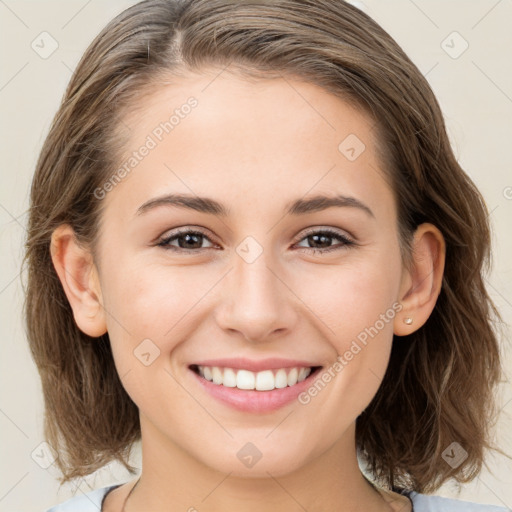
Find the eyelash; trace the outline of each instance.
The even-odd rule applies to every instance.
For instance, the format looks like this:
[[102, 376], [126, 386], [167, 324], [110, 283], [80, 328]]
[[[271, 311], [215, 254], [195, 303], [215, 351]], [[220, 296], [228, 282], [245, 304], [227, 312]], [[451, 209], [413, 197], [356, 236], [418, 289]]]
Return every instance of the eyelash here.
[[[329, 237], [336, 238], [342, 242], [342, 244], [337, 246], [333, 246], [323, 249], [303, 247], [303, 249], [314, 254], [324, 254], [332, 251], [341, 250], [356, 245], [355, 242], [346, 236], [336, 231], [327, 228], [308, 232], [300, 239], [296, 243], [300, 242], [309, 237], [315, 235], [328, 235]], [[189, 253], [200, 252], [209, 248], [193, 249], [187, 249], [171, 246], [170, 242], [177, 239], [186, 234], [202, 236], [213, 243], [205, 233], [197, 230], [185, 229], [175, 232], [171, 235], [160, 240], [156, 245], [165, 249], [166, 250]]]

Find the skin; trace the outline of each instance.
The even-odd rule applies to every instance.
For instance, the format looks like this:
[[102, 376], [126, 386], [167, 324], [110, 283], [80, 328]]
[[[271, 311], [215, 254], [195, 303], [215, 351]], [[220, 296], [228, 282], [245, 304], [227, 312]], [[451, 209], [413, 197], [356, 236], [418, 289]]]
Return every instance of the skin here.
[[[358, 469], [355, 446], [355, 420], [375, 396], [387, 367], [393, 336], [412, 333], [427, 321], [440, 292], [445, 254], [444, 239], [432, 224], [419, 225], [414, 237], [414, 262], [409, 270], [403, 265], [399, 251], [396, 205], [375, 150], [374, 125], [369, 117], [319, 87], [292, 79], [246, 81], [231, 72], [205, 71], [156, 88], [124, 121], [130, 132], [126, 155], [140, 147], [154, 128], [193, 95], [199, 103], [104, 199], [100, 236], [95, 258], [87, 247], [77, 245], [70, 227], [62, 224], [52, 236], [52, 257], [80, 330], [96, 337], [108, 331], [117, 370], [126, 390], [141, 411], [143, 476], [126, 504], [126, 511], [158, 510], [245, 511], [410, 511], [409, 499], [372, 488]], [[395, 303], [403, 307], [307, 406], [295, 401], [272, 413], [242, 413], [213, 399], [199, 385], [187, 366], [201, 359], [238, 355], [253, 359], [280, 357], [308, 360], [329, 368], [365, 328], [371, 326]], [[170, 206], [160, 206], [137, 216], [137, 209], [148, 200], [173, 192], [211, 197], [231, 210], [227, 218]], [[371, 209], [373, 216], [356, 207], [335, 207], [302, 215], [283, 214], [285, 206], [292, 200], [333, 193], [354, 197]], [[203, 231], [207, 237], [192, 240], [192, 249], [175, 252], [155, 244], [184, 227]], [[159, 347], [160, 355], [147, 367], [134, 356], [134, 351], [145, 338]], [[351, 133], [365, 143], [365, 150], [352, 162], [337, 147]], [[119, 511], [135, 479], [109, 493], [102, 510]], [[235, 250], [250, 235], [263, 250], [256, 260], [248, 264]], [[263, 454], [251, 469], [240, 462], [236, 453], [249, 441]], [[328, 227], [356, 242], [348, 247], [335, 236], [319, 241], [308, 239], [309, 231], [319, 232]], [[179, 251], [180, 238], [170, 242]], [[414, 318], [411, 325], [404, 324], [405, 317]], [[315, 246], [325, 253], [312, 253]]]

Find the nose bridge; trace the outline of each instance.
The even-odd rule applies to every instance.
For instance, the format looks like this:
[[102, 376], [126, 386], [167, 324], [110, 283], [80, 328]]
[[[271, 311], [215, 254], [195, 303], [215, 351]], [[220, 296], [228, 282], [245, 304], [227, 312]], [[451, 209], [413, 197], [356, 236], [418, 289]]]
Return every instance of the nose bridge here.
[[251, 341], [263, 340], [267, 338], [275, 331], [290, 328], [294, 321], [294, 315], [289, 292], [272, 267], [277, 267], [271, 256], [271, 249], [266, 250], [256, 241], [248, 236], [236, 249], [233, 260], [233, 269], [226, 278], [226, 291], [223, 302], [217, 316], [217, 320], [221, 328], [238, 331]]

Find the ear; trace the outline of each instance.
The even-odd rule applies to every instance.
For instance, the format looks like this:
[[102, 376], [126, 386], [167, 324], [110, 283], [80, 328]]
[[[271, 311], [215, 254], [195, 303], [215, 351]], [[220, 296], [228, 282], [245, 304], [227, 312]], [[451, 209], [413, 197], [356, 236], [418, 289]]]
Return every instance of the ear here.
[[[444, 237], [437, 227], [427, 222], [419, 226], [415, 232], [413, 241], [412, 268], [403, 270], [399, 294], [399, 301], [403, 307], [399, 314], [394, 317], [394, 334], [399, 336], [408, 335], [420, 328], [428, 319], [433, 310], [441, 290], [445, 261], [445, 255], [446, 251]], [[409, 324], [403, 321], [410, 318]]]
[[73, 311], [75, 321], [80, 330], [92, 337], [99, 337], [107, 332], [105, 312], [104, 311], [98, 273], [93, 261], [92, 255], [88, 249], [78, 243], [74, 231], [71, 226], [64, 224], [56, 228], [52, 234], [50, 249], [53, 264], [63, 287], [65, 293]]

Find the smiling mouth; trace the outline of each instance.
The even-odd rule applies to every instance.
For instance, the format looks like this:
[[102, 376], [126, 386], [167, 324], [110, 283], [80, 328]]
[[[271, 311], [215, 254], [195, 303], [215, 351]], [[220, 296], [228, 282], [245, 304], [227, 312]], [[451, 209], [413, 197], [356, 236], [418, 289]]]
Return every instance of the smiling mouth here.
[[269, 391], [294, 386], [298, 383], [315, 374], [322, 368], [321, 366], [305, 367], [295, 367], [266, 370], [255, 372], [243, 369], [213, 366], [191, 365], [189, 368], [202, 378], [216, 385], [244, 390]]

